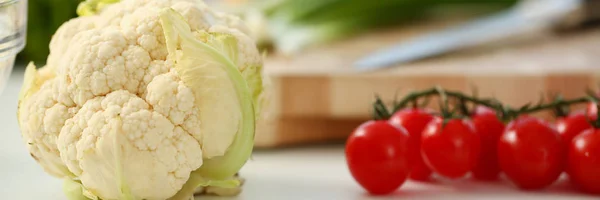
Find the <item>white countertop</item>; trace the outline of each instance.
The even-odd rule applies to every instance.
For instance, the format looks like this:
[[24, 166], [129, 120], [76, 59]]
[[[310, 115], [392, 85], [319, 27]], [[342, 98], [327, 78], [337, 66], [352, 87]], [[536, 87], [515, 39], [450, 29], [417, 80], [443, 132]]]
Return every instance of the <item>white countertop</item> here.
[[[408, 182], [399, 190], [391, 196], [376, 198], [367, 196], [360, 187], [354, 182], [347, 169], [345, 163], [342, 146], [325, 147], [321, 146], [255, 152], [253, 160], [246, 165], [240, 174], [247, 180], [242, 194], [237, 197], [222, 198], [216, 197], [206, 197], [197, 199], [217, 199], [296, 200], [313, 200], [320, 199], [329, 200], [398, 199], [508, 199], [512, 198], [523, 199], [598, 199], [599, 197], [586, 196], [573, 192], [565, 181], [561, 181], [544, 191], [536, 192], [522, 192], [517, 190], [505, 181], [498, 183], [476, 183], [468, 180], [440, 183], [424, 183]], [[0, 97], [0, 133], [3, 137], [0, 141], [0, 199], [15, 200], [61, 200], [65, 199], [62, 193], [62, 181], [45, 174], [30, 156], [22, 143], [16, 119], [16, 111], [17, 97], [22, 79], [22, 70], [17, 69], [11, 78], [6, 90]]]

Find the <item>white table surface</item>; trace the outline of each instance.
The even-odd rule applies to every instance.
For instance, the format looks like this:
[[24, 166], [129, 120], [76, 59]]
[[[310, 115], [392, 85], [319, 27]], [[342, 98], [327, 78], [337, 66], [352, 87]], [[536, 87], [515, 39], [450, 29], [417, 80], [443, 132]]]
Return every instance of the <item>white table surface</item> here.
[[[560, 181], [544, 191], [534, 192], [524, 192], [517, 190], [506, 181], [498, 183], [476, 183], [468, 179], [458, 181], [439, 183], [427, 183], [407, 182], [395, 193], [389, 196], [376, 198], [368, 196], [353, 180], [346, 168], [342, 146], [320, 146], [255, 152], [253, 160], [248, 163], [240, 174], [247, 179], [242, 195], [235, 197], [224, 198], [214, 197], [206, 197], [197, 199], [245, 199], [268, 200], [310, 200], [317, 199], [334, 200], [399, 199], [508, 199], [512, 198], [533, 200], [534, 199], [599, 199], [600, 197], [587, 196], [574, 192], [565, 181]], [[21, 140], [16, 118], [16, 110], [17, 98], [22, 79], [22, 70], [15, 70], [5, 91], [0, 97], [0, 132], [3, 136], [0, 140], [0, 199], [13, 200], [62, 200], [66, 198], [62, 195], [61, 181], [45, 174], [30, 156]]]

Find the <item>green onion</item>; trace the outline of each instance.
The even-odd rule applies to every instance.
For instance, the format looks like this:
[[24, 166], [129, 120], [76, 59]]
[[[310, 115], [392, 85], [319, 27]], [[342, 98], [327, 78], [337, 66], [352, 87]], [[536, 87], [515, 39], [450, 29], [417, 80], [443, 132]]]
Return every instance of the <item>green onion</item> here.
[[[266, 25], [267, 39], [263, 36], [256, 36], [263, 45], [273, 45], [278, 51], [289, 54], [300, 51], [308, 47], [354, 36], [372, 30], [385, 27], [403, 25], [431, 16], [433, 12], [448, 7], [463, 7], [468, 11], [476, 11], [489, 8], [493, 10], [505, 8], [514, 4], [517, 0], [480, 1], [472, 0], [345, 0], [271, 0], [258, 3], [250, 2], [252, 9], [246, 7], [241, 9], [244, 15], [249, 10], [259, 10]], [[250, 27], [257, 32], [265, 32], [257, 29], [265, 27], [261, 26], [257, 28]], [[250, 24], [257, 25], [256, 21]], [[256, 20], [250, 19], [246, 16], [246, 20]]]

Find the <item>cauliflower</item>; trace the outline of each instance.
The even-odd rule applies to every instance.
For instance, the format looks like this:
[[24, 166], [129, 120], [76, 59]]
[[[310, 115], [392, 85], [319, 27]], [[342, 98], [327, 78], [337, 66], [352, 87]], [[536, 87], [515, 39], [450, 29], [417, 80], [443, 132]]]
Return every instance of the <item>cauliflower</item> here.
[[106, 0], [89, 0], [80, 5], [78, 12], [81, 16], [64, 23], [53, 36], [46, 65], [38, 69], [32, 62], [26, 69], [24, 84], [19, 99], [18, 119], [24, 141], [32, 157], [51, 175], [65, 179], [65, 191], [70, 199], [126, 199], [169, 200], [189, 199], [195, 191], [218, 194], [238, 194], [240, 181], [236, 174], [249, 158], [252, 150], [256, 120], [259, 114], [263, 88], [262, 59], [253, 40], [248, 37], [246, 29], [238, 18], [214, 11], [198, 0]]

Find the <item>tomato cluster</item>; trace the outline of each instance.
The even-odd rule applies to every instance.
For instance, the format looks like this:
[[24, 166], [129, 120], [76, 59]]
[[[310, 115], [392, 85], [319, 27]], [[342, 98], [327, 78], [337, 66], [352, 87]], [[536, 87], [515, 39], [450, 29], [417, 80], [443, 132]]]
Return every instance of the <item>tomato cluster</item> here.
[[431, 110], [413, 107], [398, 110], [387, 119], [371, 120], [358, 127], [347, 140], [346, 147], [347, 164], [352, 175], [359, 184], [372, 194], [386, 194], [397, 190], [408, 178], [417, 181], [428, 181], [433, 173], [448, 179], [456, 179], [468, 176], [478, 180], [495, 181], [502, 173], [517, 187], [524, 190], [542, 189], [554, 183], [563, 172], [568, 173], [571, 181], [583, 191], [600, 195], [600, 129], [594, 127], [591, 122], [597, 118], [597, 105], [591, 103], [586, 111], [572, 113], [551, 123], [538, 118], [522, 115], [507, 122], [500, 119], [495, 110], [484, 106], [476, 106], [468, 117], [458, 118], [446, 118], [438, 116]]

